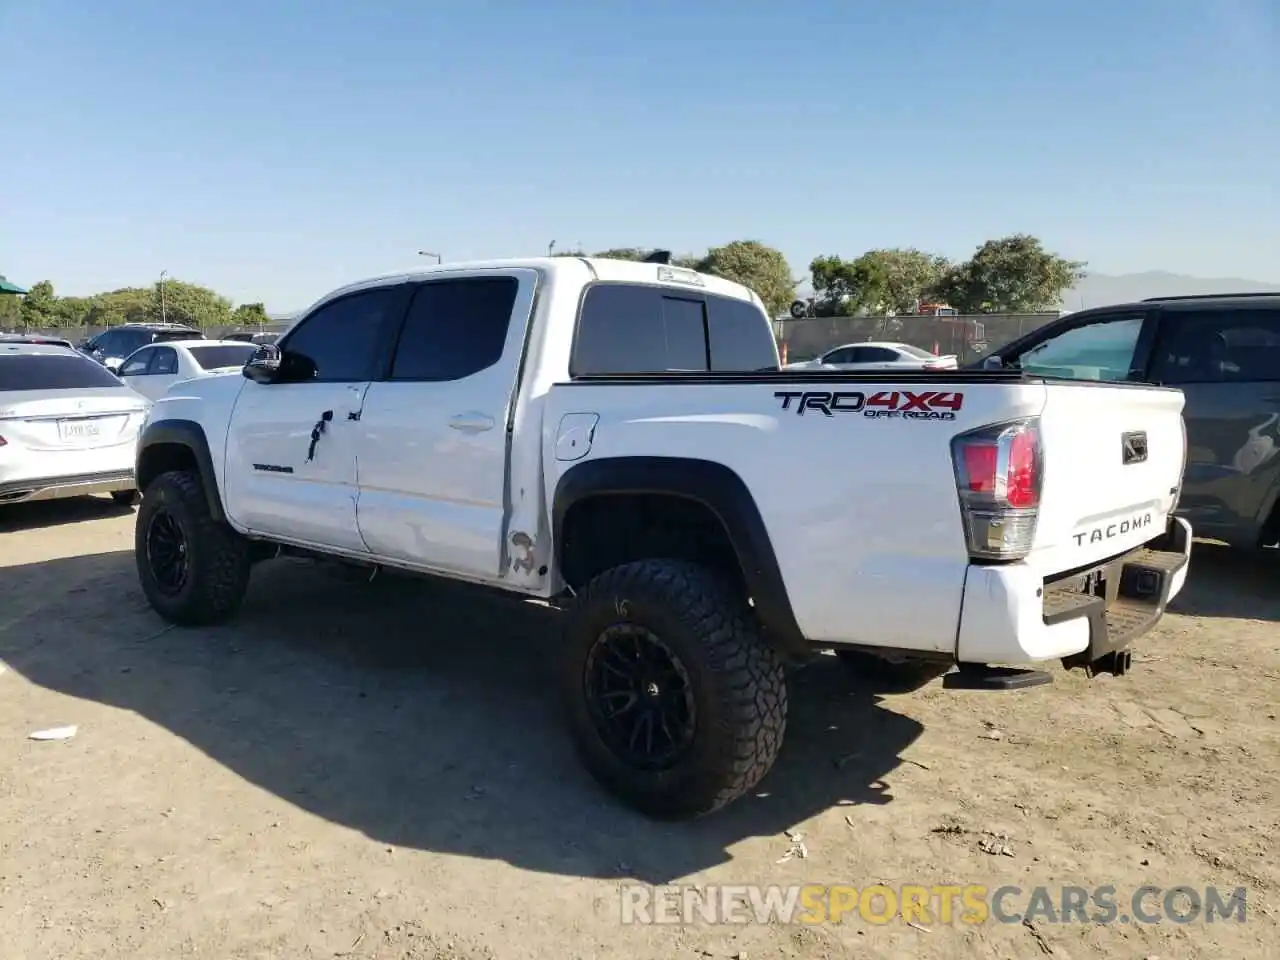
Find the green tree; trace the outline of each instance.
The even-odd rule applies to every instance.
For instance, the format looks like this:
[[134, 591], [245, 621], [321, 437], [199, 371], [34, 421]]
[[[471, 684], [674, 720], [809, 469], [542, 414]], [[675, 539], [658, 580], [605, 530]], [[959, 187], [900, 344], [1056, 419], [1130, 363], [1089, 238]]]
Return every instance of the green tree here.
[[643, 261], [653, 250], [644, 248], [612, 248], [590, 255], [596, 258], [635, 261]]
[[163, 285], [163, 296], [160, 282], [156, 284], [151, 306], [151, 319], [158, 320], [162, 317], [169, 322], [184, 324], [200, 328], [211, 326], [228, 325], [231, 315], [231, 301], [202, 286], [175, 280], [168, 280]]
[[57, 300], [52, 282], [45, 279], [32, 285], [21, 303], [21, 322], [24, 327], [35, 329], [44, 329], [57, 325]]
[[158, 301], [152, 311], [154, 296], [150, 288], [122, 288], [93, 296], [86, 320], [89, 325], [100, 326], [112, 326], [127, 322], [144, 322], [159, 318]]
[[0, 294], [0, 330], [5, 330], [21, 326], [21, 300], [19, 296], [8, 294]]
[[816, 313], [820, 316], [851, 316], [870, 311], [886, 301], [886, 282], [883, 265], [876, 259], [844, 260], [837, 255], [818, 256], [809, 264], [810, 278], [817, 298]]
[[738, 240], [710, 249], [706, 255], [695, 262], [695, 270], [722, 277], [752, 289], [762, 300], [771, 317], [782, 315], [796, 296], [796, 282], [785, 256], [779, 251], [756, 240]]
[[937, 294], [948, 303], [964, 313], [1027, 312], [1050, 309], [1058, 304], [1064, 291], [1083, 278], [1085, 263], [1066, 259], [1046, 250], [1038, 238], [1025, 234], [1016, 234], [984, 243], [971, 259], [948, 270], [937, 286]]
[[95, 301], [93, 297], [58, 297], [55, 307], [56, 326], [63, 327], [73, 327], [86, 325]]
[[231, 312], [230, 321], [234, 325], [244, 327], [261, 326], [267, 324], [270, 320], [263, 303], [259, 302], [240, 304]]
[[905, 314], [913, 311], [932, 294], [950, 266], [946, 258], [927, 253], [914, 248], [872, 249], [853, 262], [862, 267], [862, 275], [878, 277], [878, 291], [879, 303], [866, 305], [872, 312]]

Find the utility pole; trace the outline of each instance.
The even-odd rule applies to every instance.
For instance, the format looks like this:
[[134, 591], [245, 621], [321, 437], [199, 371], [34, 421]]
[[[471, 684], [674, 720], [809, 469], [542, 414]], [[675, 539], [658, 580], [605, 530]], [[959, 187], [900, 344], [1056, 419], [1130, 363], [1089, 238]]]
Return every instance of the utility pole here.
[[442, 256], [438, 253], [419, 249], [418, 254], [422, 256], [434, 257], [438, 266], [442, 263]]
[[167, 270], [162, 270], [160, 274], [159, 282], [162, 313], [162, 323], [167, 321], [166, 293], [165, 288], [165, 282], [167, 275]]

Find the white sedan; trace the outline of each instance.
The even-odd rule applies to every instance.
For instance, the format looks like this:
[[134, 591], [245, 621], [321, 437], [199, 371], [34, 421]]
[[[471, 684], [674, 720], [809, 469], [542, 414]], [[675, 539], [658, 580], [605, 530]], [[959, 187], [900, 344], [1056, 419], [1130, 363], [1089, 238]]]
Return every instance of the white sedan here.
[[0, 337], [0, 504], [108, 493], [120, 503], [132, 503], [135, 498], [134, 464], [137, 436], [150, 404], [101, 365], [70, 347], [38, 338]]
[[125, 359], [119, 368], [118, 375], [132, 389], [154, 401], [163, 396], [174, 383], [242, 368], [257, 349], [257, 345], [240, 341], [208, 340], [187, 340], [156, 343], [140, 348]]
[[862, 342], [843, 345], [832, 349], [812, 360], [788, 364], [785, 369], [792, 370], [817, 369], [832, 369], [856, 371], [867, 370], [897, 370], [910, 371], [955, 370], [958, 366], [956, 355], [939, 356], [912, 345], [893, 342]]

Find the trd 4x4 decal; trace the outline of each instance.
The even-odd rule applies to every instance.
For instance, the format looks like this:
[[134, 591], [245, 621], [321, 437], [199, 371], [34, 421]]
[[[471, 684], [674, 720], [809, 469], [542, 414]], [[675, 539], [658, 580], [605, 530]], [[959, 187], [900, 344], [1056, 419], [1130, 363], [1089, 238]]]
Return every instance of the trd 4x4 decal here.
[[880, 391], [870, 396], [858, 391], [780, 391], [773, 394], [780, 400], [782, 410], [793, 410], [801, 417], [808, 411], [814, 411], [830, 417], [838, 413], [857, 413], [872, 419], [954, 420], [963, 403], [963, 393], [947, 391], [915, 391]]

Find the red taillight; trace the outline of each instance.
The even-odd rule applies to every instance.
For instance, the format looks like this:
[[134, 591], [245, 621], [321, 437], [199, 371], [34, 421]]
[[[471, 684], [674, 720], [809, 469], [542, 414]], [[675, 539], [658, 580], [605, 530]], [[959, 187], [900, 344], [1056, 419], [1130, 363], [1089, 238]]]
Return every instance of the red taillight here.
[[1039, 500], [1038, 453], [1038, 435], [1030, 430], [1024, 430], [1014, 435], [1009, 446], [1009, 462], [1006, 477], [1007, 484], [1005, 499], [1011, 508], [1028, 508], [1036, 506]]
[[965, 473], [965, 486], [970, 492], [977, 493], [994, 494], [999, 452], [997, 444], [975, 441], [966, 444], [961, 448]]
[[1033, 419], [984, 427], [955, 437], [952, 442], [953, 461], [969, 553], [975, 559], [998, 560], [1020, 559], [1030, 552], [1035, 533], [1042, 480], [1042, 456], [1037, 422]]
[[0, 447], [6, 446], [7, 442], [4, 437], [0, 434]]

